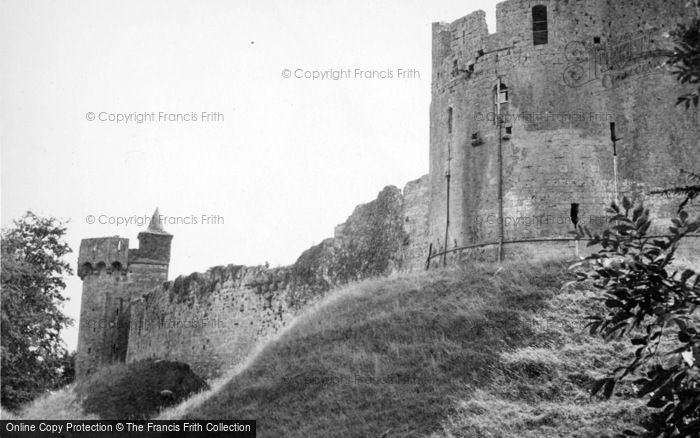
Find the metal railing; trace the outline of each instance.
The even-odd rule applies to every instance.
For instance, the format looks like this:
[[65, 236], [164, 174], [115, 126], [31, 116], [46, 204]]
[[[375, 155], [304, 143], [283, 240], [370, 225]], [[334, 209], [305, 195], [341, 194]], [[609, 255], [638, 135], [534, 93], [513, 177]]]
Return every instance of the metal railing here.
[[[476, 249], [491, 246], [497, 246], [501, 245], [501, 242], [496, 241], [494, 242], [487, 242], [463, 246], [441, 251], [435, 253], [431, 253], [432, 249], [432, 243], [429, 248], [429, 254], [426, 260], [426, 269], [430, 269], [430, 263], [433, 258], [445, 256], [448, 254], [471, 249]], [[592, 240], [589, 238], [551, 237], [549, 238], [535, 238], [511, 240], [502, 242], [502, 245], [528, 243], [561, 242], [571, 242], [573, 243]], [[644, 236], [650, 239], [671, 237], [672, 236], [667, 234], [665, 235], [654, 235]], [[684, 237], [700, 238], [700, 234], [688, 234]]]

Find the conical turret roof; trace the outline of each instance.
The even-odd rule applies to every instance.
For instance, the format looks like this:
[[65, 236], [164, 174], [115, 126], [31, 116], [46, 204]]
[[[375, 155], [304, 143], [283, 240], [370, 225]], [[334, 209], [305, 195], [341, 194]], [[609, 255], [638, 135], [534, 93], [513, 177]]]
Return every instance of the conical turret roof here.
[[152, 233], [163, 234], [168, 234], [163, 228], [162, 224], [160, 220], [160, 214], [158, 208], [156, 208], [151, 218], [146, 232]]

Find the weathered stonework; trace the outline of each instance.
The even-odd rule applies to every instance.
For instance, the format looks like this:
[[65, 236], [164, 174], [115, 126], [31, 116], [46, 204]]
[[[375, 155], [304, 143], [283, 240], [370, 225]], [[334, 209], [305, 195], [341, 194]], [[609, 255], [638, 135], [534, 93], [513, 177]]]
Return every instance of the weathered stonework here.
[[303, 303], [294, 299], [295, 295], [312, 295], [326, 288], [324, 284], [306, 284], [304, 279], [296, 278], [291, 268], [270, 269], [229, 265], [213, 268], [203, 274], [194, 274], [168, 282], [132, 302], [130, 338], [127, 361], [153, 357], [177, 360], [188, 363], [199, 376], [212, 377], [242, 361], [257, 342], [270, 336], [280, 329]]
[[[478, 11], [449, 24], [433, 24], [433, 69], [430, 138], [430, 241], [439, 251], [498, 242], [502, 231], [506, 252], [514, 246], [506, 242], [527, 240], [517, 249], [516, 254], [532, 245], [535, 254], [551, 250], [567, 252], [572, 242], [530, 242], [536, 239], [566, 238], [574, 228], [571, 218], [572, 204], [577, 204], [579, 223], [599, 230], [605, 223], [605, 208], [616, 198], [611, 123], [615, 124], [619, 200], [624, 196], [639, 199], [653, 190], [679, 183], [678, 168], [700, 169], [700, 117], [698, 111], [674, 105], [682, 90], [675, 78], [665, 70], [660, 52], [669, 46], [662, 34], [674, 28], [686, 16], [685, 0], [544, 0], [540, 1], [510, 0], [497, 5], [497, 34], [488, 34], [483, 11]], [[646, 199], [661, 234], [667, 229], [677, 201], [665, 199]], [[546, 29], [546, 43], [536, 45], [534, 27]], [[545, 25], [536, 16], [536, 9], [544, 13]], [[502, 192], [502, 216], [499, 211], [499, 184]], [[490, 245], [486, 251], [493, 255], [497, 246]], [[500, 113], [503, 124], [495, 123]]]
[[[407, 184], [403, 193], [395, 187], [385, 187], [374, 201], [358, 206], [346, 222], [336, 227], [336, 235], [305, 251], [292, 266], [279, 268], [235, 266], [215, 267], [202, 274], [196, 273], [167, 282], [167, 262], [170, 256], [170, 234], [141, 232], [139, 249], [128, 250], [128, 239], [118, 238], [83, 239], [79, 260], [80, 274], [84, 281], [78, 354], [79, 376], [88, 374], [101, 365], [119, 361], [132, 361], [147, 358], [164, 358], [186, 362], [201, 376], [212, 377], [237, 364], [250, 353], [256, 343], [273, 335], [298, 311], [321, 297], [332, 287], [351, 281], [416, 268], [415, 258], [425, 259], [424, 238], [427, 221], [427, 176]], [[110, 269], [94, 270], [95, 266], [114, 266]]]
[[[185, 361], [201, 376], [216, 376], [245, 358], [256, 344], [277, 332], [292, 316], [339, 284], [394, 272], [474, 260], [494, 260], [501, 239], [505, 259], [586, 255], [585, 242], [572, 242], [573, 219], [597, 231], [607, 223], [605, 208], [617, 197], [642, 198], [651, 191], [678, 183], [674, 168], [700, 169], [700, 114], [674, 105], [681, 90], [676, 80], [661, 67], [666, 42], [662, 35], [683, 19], [685, 0], [510, 0], [497, 5], [497, 32], [489, 35], [482, 10], [448, 24], [433, 24], [433, 73], [430, 118], [430, 174], [408, 183], [403, 190], [386, 186], [374, 201], [358, 206], [346, 222], [336, 227], [334, 236], [305, 251], [292, 266], [274, 269], [228, 265], [166, 282], [172, 237], [152, 223], [139, 237], [139, 249], [128, 249], [128, 239], [116, 237], [83, 240], [79, 253], [79, 275], [84, 280], [77, 364], [78, 376], [84, 376], [103, 364], [154, 357]], [[645, 198], [657, 226], [652, 232], [664, 233], [678, 205], [673, 199]], [[680, 256], [698, 257], [700, 240], [695, 238], [681, 246]], [[613, 149], [617, 155], [617, 172], [613, 161]]]
[[76, 365], [76, 373], [80, 377], [90, 374], [103, 365], [125, 360], [128, 348], [130, 323], [130, 305], [132, 298], [137, 297], [167, 280], [172, 235], [151, 227], [138, 235], [139, 249], [129, 249], [129, 239], [116, 237], [84, 239], [81, 243], [78, 260], [78, 274], [83, 281]]

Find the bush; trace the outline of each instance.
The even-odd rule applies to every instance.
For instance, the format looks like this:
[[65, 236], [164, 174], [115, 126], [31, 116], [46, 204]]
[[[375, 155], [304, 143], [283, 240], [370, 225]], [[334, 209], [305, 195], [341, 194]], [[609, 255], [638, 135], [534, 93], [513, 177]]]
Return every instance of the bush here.
[[85, 396], [83, 406], [84, 412], [95, 414], [104, 419], [145, 419], [158, 412], [161, 408], [176, 404], [191, 394], [207, 388], [206, 382], [194, 373], [186, 363], [161, 360], [143, 360], [134, 363], [114, 365], [103, 369], [77, 385], [76, 392]]
[[[578, 274], [578, 281], [590, 281], [600, 292], [599, 298], [606, 307], [605, 313], [588, 317], [590, 333], [600, 335], [608, 339], [627, 339], [637, 350], [609, 376], [599, 380], [593, 385], [593, 394], [601, 391], [607, 399], [611, 396], [617, 383], [629, 378], [635, 378], [639, 397], [649, 397], [647, 406], [654, 409], [650, 419], [644, 422], [645, 436], [659, 437], [700, 436], [700, 328], [697, 317], [697, 309], [700, 304], [700, 273], [690, 269], [678, 270], [672, 267], [676, 249], [685, 236], [700, 230], [700, 220], [691, 221], [687, 212], [682, 210], [673, 220], [667, 237], [655, 238], [647, 235], [651, 222], [649, 211], [640, 205], [635, 208], [628, 199], [624, 197], [622, 208], [613, 203], [609, 211], [612, 225], [600, 235], [593, 235], [584, 227], [579, 227], [579, 233], [590, 238], [589, 245], [600, 245], [601, 249], [579, 264], [586, 268]], [[637, 435], [630, 430], [627, 435]]]

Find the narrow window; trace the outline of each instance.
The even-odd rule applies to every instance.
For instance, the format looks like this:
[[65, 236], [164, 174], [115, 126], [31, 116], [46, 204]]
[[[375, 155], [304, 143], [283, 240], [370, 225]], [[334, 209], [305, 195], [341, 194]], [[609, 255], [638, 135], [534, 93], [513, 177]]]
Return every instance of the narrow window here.
[[453, 108], [451, 107], [448, 108], [447, 117], [447, 127], [448, 133], [452, 133], [453, 123]]
[[497, 123], [502, 122], [504, 114], [508, 114], [509, 90], [507, 86], [501, 81], [500, 86], [494, 86], [493, 91], [494, 107], [493, 112], [498, 115], [497, 119], [493, 121]]
[[579, 204], [577, 203], [571, 203], [570, 216], [571, 220], [574, 225], [574, 227], [576, 227], [579, 221]]
[[533, 45], [542, 45], [548, 43], [548, 34], [547, 11], [546, 6], [542, 5], [537, 5], [532, 8], [533, 32]]
[[508, 88], [505, 84], [501, 82], [500, 85], [500, 90], [496, 91], [496, 85], [493, 89], [494, 95], [494, 103], [495, 105], [507, 103], [509, 102], [509, 92]]
[[600, 37], [594, 37], [594, 44], [600, 44], [601, 40]]
[[505, 129], [505, 133], [509, 135], [512, 134], [512, 127], [506, 127]]
[[87, 353], [90, 354], [91, 352], [91, 348], [90, 347], [87, 349]]

